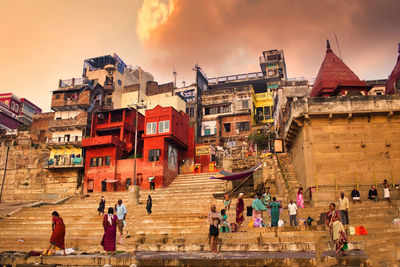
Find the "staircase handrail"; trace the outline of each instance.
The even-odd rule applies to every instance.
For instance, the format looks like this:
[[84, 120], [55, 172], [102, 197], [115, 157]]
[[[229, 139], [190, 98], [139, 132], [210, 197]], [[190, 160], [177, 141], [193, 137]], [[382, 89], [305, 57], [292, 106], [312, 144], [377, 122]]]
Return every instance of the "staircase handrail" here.
[[[304, 200], [307, 201], [313, 200], [312, 199], [312, 189], [318, 188], [315, 186], [310, 186], [310, 188], [309, 186], [305, 192], [304, 191], [303, 197], [304, 195]], [[308, 195], [308, 199], [307, 197]]]
[[237, 190], [246, 182], [252, 177], [253, 173], [251, 174], [242, 182], [235, 188], [230, 191], [229, 194], [231, 194]]

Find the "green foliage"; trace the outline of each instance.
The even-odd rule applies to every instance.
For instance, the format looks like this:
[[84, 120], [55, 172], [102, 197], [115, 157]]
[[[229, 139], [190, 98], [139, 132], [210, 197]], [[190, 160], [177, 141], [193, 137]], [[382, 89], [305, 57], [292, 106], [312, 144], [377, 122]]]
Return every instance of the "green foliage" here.
[[258, 132], [251, 134], [248, 138], [249, 141], [251, 141], [257, 145], [258, 150], [262, 150], [268, 148], [268, 146], [269, 142], [275, 138], [275, 134], [272, 132]]

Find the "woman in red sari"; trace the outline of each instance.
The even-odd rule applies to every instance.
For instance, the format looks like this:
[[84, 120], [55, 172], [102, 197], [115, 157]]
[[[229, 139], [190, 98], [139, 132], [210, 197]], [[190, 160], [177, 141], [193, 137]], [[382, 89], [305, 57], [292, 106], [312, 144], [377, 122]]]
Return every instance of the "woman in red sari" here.
[[329, 227], [330, 235], [335, 244], [336, 253], [339, 255], [341, 254], [344, 255], [344, 250], [347, 250], [347, 236], [345, 232], [345, 230], [342, 223], [341, 222], [341, 218], [340, 213], [339, 211], [335, 209], [335, 205], [334, 203], [330, 203], [329, 207], [329, 211], [326, 216], [326, 225]]
[[116, 250], [116, 237], [117, 221], [117, 217], [114, 213], [114, 210], [111, 206], [108, 210], [108, 213], [104, 215], [103, 220], [104, 233], [103, 238], [101, 242], [101, 244], [106, 252], [107, 257], [110, 251], [113, 255]]
[[243, 199], [244, 195], [243, 193], [240, 193], [237, 201], [236, 208], [236, 221], [239, 227], [240, 227], [244, 220], [244, 214], [243, 216], [244, 210], [244, 203]]
[[65, 226], [62, 219], [59, 215], [57, 211], [53, 211], [52, 216], [52, 234], [50, 240], [50, 245], [46, 252], [43, 254], [47, 255], [52, 246], [59, 248], [63, 250], [63, 254], [66, 255], [65, 250]]

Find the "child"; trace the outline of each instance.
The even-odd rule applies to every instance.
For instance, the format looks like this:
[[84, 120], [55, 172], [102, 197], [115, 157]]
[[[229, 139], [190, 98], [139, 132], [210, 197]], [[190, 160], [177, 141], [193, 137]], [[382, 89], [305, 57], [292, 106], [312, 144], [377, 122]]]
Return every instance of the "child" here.
[[221, 211], [222, 224], [221, 225], [221, 232], [228, 232], [230, 231], [229, 227], [230, 227], [228, 222], [227, 221], [227, 216], [226, 211], [227, 210], [223, 209]]
[[224, 196], [224, 205], [226, 210], [229, 211], [231, 202], [230, 196], [228, 192], [226, 192]]

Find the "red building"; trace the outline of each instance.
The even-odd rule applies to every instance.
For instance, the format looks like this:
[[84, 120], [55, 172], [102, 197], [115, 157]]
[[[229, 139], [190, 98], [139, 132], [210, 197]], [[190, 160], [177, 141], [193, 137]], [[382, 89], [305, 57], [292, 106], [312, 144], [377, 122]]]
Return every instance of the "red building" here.
[[400, 42], [398, 45], [398, 51], [399, 55], [398, 56], [397, 61], [394, 68], [388, 78], [386, 85], [386, 94], [398, 94], [400, 91]]
[[[85, 185], [85, 192], [116, 191], [126, 190], [128, 185], [136, 184], [145, 189], [150, 189], [150, 181], [154, 182], [155, 187], [164, 187], [169, 185], [178, 174], [180, 165], [186, 160], [194, 159], [194, 129], [189, 126], [189, 116], [170, 107], [157, 106], [151, 110], [146, 110], [145, 118], [140, 115], [139, 120], [138, 143], [138, 153], [143, 155], [137, 159], [137, 180], [134, 182], [134, 160], [132, 150], [134, 146], [135, 110], [122, 109], [95, 114], [92, 124], [90, 138], [84, 139], [82, 145], [86, 150]], [[115, 122], [116, 117], [120, 118]]]
[[[124, 190], [126, 186], [132, 183], [133, 173], [133, 169], [129, 178], [122, 179], [118, 174], [117, 165], [119, 160], [133, 157], [135, 141], [135, 130], [136, 110], [124, 108], [126, 109], [119, 109], [106, 112], [101, 112], [93, 114], [90, 137], [82, 140], [82, 145], [85, 149], [85, 182], [84, 187], [85, 191], [92, 191], [96, 192], [105, 191], [115, 191]], [[141, 154], [143, 149], [141, 136], [143, 132], [144, 117], [138, 112], [138, 154]]]
[[355, 73], [334, 53], [330, 47], [329, 40], [327, 40], [327, 46], [326, 55], [320, 69], [310, 94], [311, 97], [323, 97], [347, 95], [367, 95], [372, 86], [367, 86], [366, 81], [361, 81]]
[[25, 98], [19, 98], [11, 93], [0, 94], [0, 129], [10, 130], [17, 129], [20, 124], [31, 125], [33, 121], [33, 116], [42, 112], [40, 108]]

